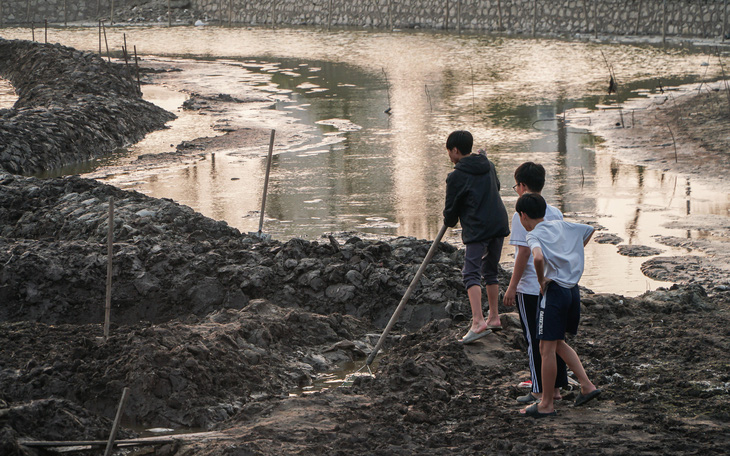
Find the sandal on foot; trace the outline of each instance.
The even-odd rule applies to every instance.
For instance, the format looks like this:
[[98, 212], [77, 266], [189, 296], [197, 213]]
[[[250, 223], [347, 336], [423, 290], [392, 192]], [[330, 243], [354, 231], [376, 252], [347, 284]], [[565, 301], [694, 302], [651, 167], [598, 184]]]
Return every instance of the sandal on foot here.
[[600, 388], [595, 390], [585, 395], [584, 396], [580, 391], [575, 401], [575, 406], [580, 406], [586, 403], [599, 396], [601, 392]]
[[541, 401], [539, 400], [541, 399], [537, 397], [532, 394], [532, 392], [528, 392], [528, 394], [523, 396], [516, 397], [516, 401], [523, 404], [530, 404]]
[[553, 416], [558, 416], [556, 411], [546, 413], [538, 411], [538, 404], [536, 403], [520, 412], [521, 415], [527, 417], [532, 417], [537, 419], [542, 418]]
[[483, 337], [491, 332], [491, 331], [487, 329], [477, 333], [471, 330], [469, 330], [467, 334], [461, 339], [458, 341], [464, 344], [468, 344], [473, 342]]

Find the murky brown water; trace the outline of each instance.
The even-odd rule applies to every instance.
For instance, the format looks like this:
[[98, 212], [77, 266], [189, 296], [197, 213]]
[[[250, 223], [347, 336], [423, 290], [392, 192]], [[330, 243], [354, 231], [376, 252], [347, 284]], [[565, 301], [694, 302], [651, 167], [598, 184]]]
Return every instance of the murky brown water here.
[[[275, 129], [285, 140], [277, 141], [268, 194], [264, 232], [283, 239], [295, 236], [315, 239], [325, 232], [355, 230], [374, 235], [401, 235], [434, 238], [440, 227], [446, 176], [452, 167], [444, 152], [444, 141], [450, 130], [469, 129], [498, 167], [505, 204], [512, 209], [517, 195], [511, 190], [513, 170], [526, 159], [543, 163], [549, 174], [544, 196], [567, 214], [596, 221], [631, 244], [654, 246], [670, 254], [685, 253], [656, 244], [653, 235], [698, 236], [702, 234], [662, 228], [671, 217], [684, 217], [687, 213], [728, 215], [730, 197], [718, 198], [711, 185], [625, 163], [596, 150], [596, 139], [577, 129], [563, 127], [555, 120], [561, 112], [579, 120], [581, 109], [618, 102], [615, 95], [607, 97], [608, 61], [619, 79], [622, 99], [666, 86], [717, 77], [721, 69], [707, 53], [644, 46], [614, 45], [429, 33], [388, 33], [373, 31], [318, 31], [313, 29], [145, 28], [108, 28], [109, 47], [120, 48], [124, 37], [147, 59], [166, 61], [185, 70], [162, 77], [158, 86], [143, 87], [146, 98], [180, 115], [168, 130], [152, 134], [126, 154], [82, 168], [87, 175], [158, 197], [168, 197], [247, 232], [257, 230], [268, 142], [240, 144], [199, 161], [169, 166], [149, 172], [118, 172], [117, 165], [131, 162], [138, 155], [171, 151], [182, 140], [218, 135], [211, 126], [224, 124]], [[615, 246], [591, 243], [587, 251], [587, 269], [581, 284], [598, 291], [635, 295], [663, 284], [643, 277], [639, 268], [646, 259], [618, 256]], [[204, 116], [179, 110], [187, 92], [215, 95], [219, 93], [262, 101], [234, 107], [222, 114]], [[49, 40], [88, 50], [98, 49], [96, 29], [49, 30]], [[29, 30], [3, 29], [3, 38], [28, 38]], [[502, 259], [510, 263], [512, 251], [507, 245]], [[449, 230], [449, 241], [458, 242], [458, 232]]]

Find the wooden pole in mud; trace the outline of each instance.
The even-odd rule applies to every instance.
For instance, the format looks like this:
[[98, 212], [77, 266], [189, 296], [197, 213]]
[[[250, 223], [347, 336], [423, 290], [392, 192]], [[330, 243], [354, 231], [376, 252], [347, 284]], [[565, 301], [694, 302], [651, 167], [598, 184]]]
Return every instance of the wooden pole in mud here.
[[113, 26], [114, 20], [114, 0], [111, 0], [110, 7], [110, 26]]
[[497, 0], [498, 16], [498, 31], [503, 31], [503, 15], [502, 11], [501, 0]]
[[457, 0], [457, 31], [460, 36], [461, 33], [461, 0]]
[[266, 172], [265, 177], [261, 208], [260, 215], [259, 227], [258, 231], [259, 237], [262, 233], [264, 218], [264, 214], [267, 196], [267, 191], [268, 185], [271, 166], [274, 142], [275, 136], [275, 129], [272, 129], [270, 139]]
[[722, 41], [724, 44], [725, 40], [725, 35], [727, 32], [727, 0], [725, 0], [725, 1], [722, 6]]
[[392, 0], [388, 0], [388, 6], [387, 4], [388, 10], [388, 25], [390, 30], [392, 31], [393, 29], [392, 9]]
[[663, 6], [662, 33], [662, 40], [663, 44], [666, 43], [667, 20], [667, 5], [666, 0], [663, 0]]
[[593, 0], [594, 18], [594, 34], [595, 38], [598, 38], [598, 0]]
[[136, 46], [135, 44], [134, 49], [135, 67], [137, 82], [138, 86], [138, 90], [140, 94], [142, 93], [139, 72], [138, 59], [137, 55]]
[[108, 259], [107, 264], [106, 294], [105, 307], [104, 338], [105, 342], [109, 336], [111, 301], [112, 279], [113, 238], [114, 218], [114, 201], [112, 196], [109, 199], [108, 227], [107, 246], [107, 255]]
[[98, 25], [98, 40], [99, 54], [100, 58], [103, 54], [102, 53], [102, 24], [101, 20], [99, 20]]
[[445, 12], [444, 29], [444, 30], [448, 30], [449, 26], [449, 12], [450, 4], [449, 0], [446, 0]]
[[67, 27], [67, 0], [64, 0], [64, 27]]
[[114, 442], [119, 429], [120, 423], [123, 413], [126, 401], [129, 395], [129, 387], [124, 387], [117, 412], [107, 444], [104, 456], [111, 456], [114, 446]]
[[105, 44], [107, 53], [108, 60], [109, 64], [111, 62], [110, 57], [110, 53], [108, 44], [107, 37], [104, 25], [102, 21], [102, 26]]
[[34, 22], [31, 22], [32, 39], [32, 41], [35, 41], [35, 31]]
[[332, 18], [332, 10], [333, 0], [329, 0], [328, 3], [328, 14], [327, 25], [327, 29], [330, 30]]
[[168, 0], [167, 3], [167, 7], [168, 23], [168, 27], [171, 27], [171, 9], [170, 0]]
[[397, 307], [373, 350], [366, 360], [366, 365], [370, 366], [381, 348], [390, 331], [398, 320], [403, 310], [405, 305], [419, 282], [428, 264], [434, 255], [437, 248], [447, 229], [446, 225], [442, 225], [441, 229], [432, 244], [428, 252]]
[[48, 22], [46, 18], [44, 21], [44, 43], [47, 44], [48, 42]]
[[638, 32], [640, 23], [642, 7], [642, 0], [639, 0], [638, 4], [637, 17], [634, 30], [634, 35], [638, 35]]

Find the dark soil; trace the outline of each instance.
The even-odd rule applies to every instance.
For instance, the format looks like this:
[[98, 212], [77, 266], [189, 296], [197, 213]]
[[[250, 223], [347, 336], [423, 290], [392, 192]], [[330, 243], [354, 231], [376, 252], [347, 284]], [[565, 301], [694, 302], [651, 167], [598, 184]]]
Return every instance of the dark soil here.
[[[442, 242], [384, 349], [373, 378], [360, 376], [353, 385], [304, 395], [298, 389], [345, 362], [362, 366], [431, 244], [411, 237], [367, 242], [352, 234], [316, 240], [266, 241], [247, 235], [168, 200], [160, 200], [77, 177], [42, 180], [0, 173], [0, 455], [49, 454], [22, 444], [26, 440], [106, 440], [123, 388], [131, 388], [120, 439], [136, 435], [129, 427], [169, 427], [182, 430], [217, 430], [200, 437], [180, 437], [177, 443], [130, 450], [124, 454], [197, 455], [329, 454], [333, 455], [410, 454], [556, 454], [726, 454], [730, 441], [730, 361], [730, 275], [719, 259], [717, 244], [693, 239], [686, 247], [706, 254], [697, 260], [652, 258], [646, 270], [680, 284], [632, 298], [583, 291], [580, 333], [569, 341], [581, 357], [589, 375], [605, 393], [585, 407], [573, 407], [576, 390], [565, 390], [555, 419], [536, 420], [519, 416], [516, 397], [527, 392], [516, 385], [529, 377], [525, 345], [514, 308], [500, 307], [504, 329], [465, 347], [456, 341], [468, 328], [469, 309], [460, 274], [464, 252]], [[109, 204], [115, 207], [110, 336], [103, 338]], [[510, 275], [502, 271], [500, 281], [503, 292]], [[727, 233], [725, 225], [716, 224], [718, 233]]]

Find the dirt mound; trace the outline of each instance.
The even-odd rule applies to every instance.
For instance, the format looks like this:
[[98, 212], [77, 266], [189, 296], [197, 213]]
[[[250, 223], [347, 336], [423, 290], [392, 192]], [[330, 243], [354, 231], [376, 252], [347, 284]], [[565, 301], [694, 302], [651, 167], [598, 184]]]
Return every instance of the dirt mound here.
[[98, 55], [59, 45], [44, 44], [30, 41], [7, 40], [0, 38], [0, 76], [8, 79], [14, 87], [19, 98], [13, 108], [0, 110], [0, 169], [19, 174], [36, 173], [108, 154], [115, 149], [141, 140], [146, 133], [163, 128], [166, 122], [176, 117], [172, 114], [142, 99], [131, 68], [105, 61]]
[[[707, 297], [699, 287], [681, 287], [633, 299], [609, 295], [590, 295], [591, 303], [583, 308], [585, 322], [572, 344], [579, 353], [590, 376], [604, 391], [599, 400], [585, 407], [573, 408], [574, 391], [563, 391], [563, 400], [557, 402], [559, 416], [553, 420], [537, 421], [520, 417], [515, 397], [525, 392], [513, 386], [526, 375], [526, 354], [514, 347], [521, 336], [519, 329], [511, 324], [502, 331], [465, 348], [455, 341], [462, 329], [445, 320], [433, 322], [414, 334], [405, 336], [385, 354], [374, 379], [361, 381], [354, 386], [296, 399], [268, 399], [247, 404], [232, 421], [224, 424], [228, 438], [214, 443], [188, 443], [180, 448], [178, 455], [223, 455], [238, 451], [254, 455], [281, 453], [350, 455], [371, 454], [510, 454], [693, 454], [699, 451], [709, 454], [722, 454], [730, 441], [730, 420], [725, 403], [730, 377], [724, 368], [730, 303], [727, 296]], [[526, 426], [531, 430], [531, 438], [525, 438]]]

